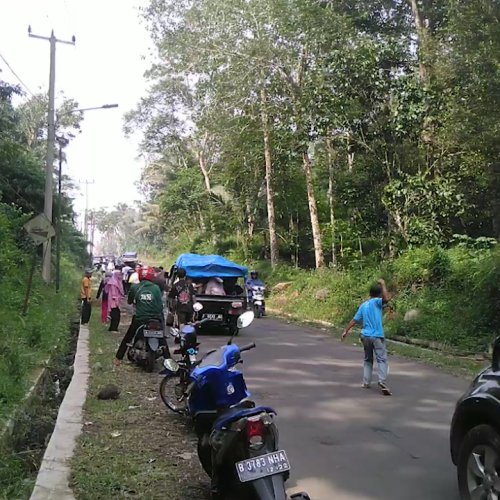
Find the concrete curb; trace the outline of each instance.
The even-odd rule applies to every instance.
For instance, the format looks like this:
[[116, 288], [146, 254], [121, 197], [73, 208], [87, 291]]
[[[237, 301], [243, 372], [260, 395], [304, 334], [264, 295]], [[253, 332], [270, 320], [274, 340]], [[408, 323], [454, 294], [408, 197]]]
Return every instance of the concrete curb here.
[[55, 427], [44, 456], [30, 500], [74, 500], [75, 498], [69, 486], [70, 473], [71, 471], [69, 462], [73, 454], [77, 438], [81, 432], [82, 426], [82, 412], [87, 392], [89, 373], [89, 331], [87, 325], [80, 327], [74, 366], [74, 373], [59, 410]]

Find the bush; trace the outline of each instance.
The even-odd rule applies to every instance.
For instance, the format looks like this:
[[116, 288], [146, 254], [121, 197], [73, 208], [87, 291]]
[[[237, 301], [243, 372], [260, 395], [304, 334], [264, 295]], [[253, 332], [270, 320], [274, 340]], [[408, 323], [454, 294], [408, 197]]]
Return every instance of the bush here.
[[[490, 249], [479, 249], [467, 248], [462, 245], [447, 250], [438, 247], [416, 248], [408, 250], [395, 260], [381, 265], [365, 265], [362, 269], [352, 268], [341, 271], [330, 269], [323, 269], [316, 271], [297, 270], [286, 266], [280, 266], [272, 271], [266, 266], [259, 266], [265, 281], [292, 281], [293, 285], [282, 294], [271, 298], [270, 305], [306, 320], [317, 319], [330, 321], [339, 326], [344, 326], [352, 317], [360, 303], [367, 297], [369, 285], [382, 276], [386, 279], [393, 298], [390, 312], [386, 314], [385, 323], [387, 334], [413, 337], [437, 342], [465, 350], [482, 351], [486, 350], [494, 337], [500, 334], [500, 246], [495, 246]], [[325, 288], [331, 292], [323, 302], [316, 299], [316, 291]], [[405, 312], [413, 309], [418, 310], [418, 316], [411, 321], [404, 321]]]

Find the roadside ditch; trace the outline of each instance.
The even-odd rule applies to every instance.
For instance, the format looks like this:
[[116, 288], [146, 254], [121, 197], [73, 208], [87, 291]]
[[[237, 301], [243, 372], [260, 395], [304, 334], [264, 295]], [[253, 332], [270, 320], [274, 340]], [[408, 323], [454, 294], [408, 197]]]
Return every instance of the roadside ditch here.
[[53, 353], [40, 369], [35, 372], [33, 378], [33, 384], [19, 405], [13, 412], [0, 432], [0, 495], [0, 499], [21, 499], [28, 498], [31, 494], [44, 453], [54, 428], [60, 406], [73, 374], [73, 366], [79, 330], [78, 312], [75, 307], [75, 316], [68, 326], [69, 339], [62, 339], [63, 348], [55, 348]]

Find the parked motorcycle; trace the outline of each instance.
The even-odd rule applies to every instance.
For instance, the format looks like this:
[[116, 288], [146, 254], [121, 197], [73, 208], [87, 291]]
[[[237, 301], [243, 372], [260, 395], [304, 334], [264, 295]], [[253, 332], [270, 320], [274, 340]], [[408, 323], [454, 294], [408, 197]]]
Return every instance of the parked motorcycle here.
[[253, 286], [252, 289], [251, 303], [255, 316], [258, 318], [262, 317], [265, 313], [265, 286]]
[[[204, 319], [197, 322], [194, 322], [184, 325], [181, 329], [172, 327], [169, 334], [174, 338], [174, 343], [178, 346], [173, 352], [174, 355], [180, 355], [180, 358], [175, 362], [177, 377], [165, 377], [160, 384], [160, 395], [165, 405], [175, 412], [184, 413], [186, 409], [184, 392], [190, 382], [189, 375], [192, 369], [197, 363], [198, 348], [200, 344], [197, 340], [197, 329], [201, 324], [207, 320]], [[168, 398], [172, 383], [176, 383], [173, 389], [176, 398]], [[199, 303], [195, 303], [194, 308], [195, 312], [201, 311], [204, 307]], [[171, 362], [167, 360], [167, 366]]]
[[[212, 495], [214, 499], [224, 499], [243, 498], [267, 500], [288, 500], [284, 484], [290, 473], [290, 464], [285, 451], [278, 447], [278, 431], [274, 422], [275, 410], [267, 406], [256, 406], [254, 402], [249, 400], [250, 396], [242, 373], [234, 368], [241, 362], [241, 353], [257, 347], [253, 343], [240, 347], [232, 343], [232, 337], [228, 344], [207, 354], [197, 362], [185, 379], [190, 383], [183, 389], [178, 383], [175, 392], [161, 396], [170, 399], [168, 407], [192, 416], [198, 437], [198, 455], [203, 468], [212, 479]], [[171, 358], [164, 361], [166, 379], [177, 378], [183, 368]], [[253, 322], [254, 313], [249, 311], [239, 317], [239, 327], [243, 328]], [[293, 499], [309, 499], [305, 493], [291, 495]]]
[[163, 356], [168, 349], [163, 327], [158, 319], [150, 319], [138, 328], [131, 343], [128, 345], [127, 356], [130, 361], [135, 363], [140, 366], [144, 366], [147, 372], [151, 372], [154, 370], [156, 359]]

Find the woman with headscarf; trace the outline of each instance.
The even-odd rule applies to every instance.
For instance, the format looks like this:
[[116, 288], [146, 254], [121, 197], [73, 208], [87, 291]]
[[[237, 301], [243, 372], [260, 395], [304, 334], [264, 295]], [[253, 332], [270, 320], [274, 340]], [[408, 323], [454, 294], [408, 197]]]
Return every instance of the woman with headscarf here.
[[101, 304], [101, 321], [103, 324], [107, 324], [108, 314], [108, 295], [105, 290], [105, 286], [113, 274], [110, 272], [106, 272], [99, 285], [98, 292], [97, 290], [96, 298], [99, 299], [102, 295]]
[[108, 312], [111, 319], [109, 331], [117, 334], [120, 321], [121, 314], [120, 309], [120, 303], [124, 296], [123, 284], [121, 271], [114, 271], [105, 286], [105, 290], [108, 295]]

